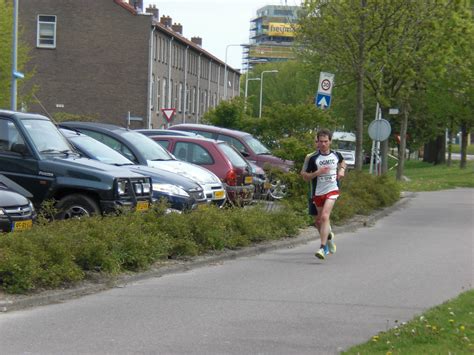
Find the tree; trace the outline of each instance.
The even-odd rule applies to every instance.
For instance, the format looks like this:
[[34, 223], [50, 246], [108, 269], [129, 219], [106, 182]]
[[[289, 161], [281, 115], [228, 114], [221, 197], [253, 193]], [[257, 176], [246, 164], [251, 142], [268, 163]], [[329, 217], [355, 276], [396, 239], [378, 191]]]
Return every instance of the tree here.
[[[0, 0], [0, 89], [0, 107], [6, 108], [10, 108], [11, 94], [12, 52], [11, 54], [12, 43], [13, 21], [13, 9], [12, 2], [7, 0]], [[17, 69], [25, 74], [25, 78], [18, 81], [18, 92], [20, 95], [18, 102], [25, 102], [29, 101], [34, 89], [33, 88], [25, 92], [22, 90], [27, 82], [32, 76], [34, 72], [25, 72], [25, 65], [29, 58], [29, 48], [21, 39], [21, 28], [19, 28], [18, 43]]]
[[[453, 51], [452, 38], [459, 32], [459, 14], [466, 9], [462, 1], [412, 1], [408, 0], [346, 1], [307, 0], [304, 4], [305, 13], [300, 22], [300, 42], [302, 46], [301, 54], [308, 60], [319, 64], [324, 63], [335, 71], [337, 76], [355, 81], [357, 102], [356, 133], [357, 137], [356, 168], [360, 168], [364, 107], [364, 89], [368, 88], [386, 113], [392, 105], [400, 106], [402, 113], [399, 125], [401, 141], [399, 152], [400, 165], [396, 176], [401, 177], [406, 142], [405, 140], [411, 109], [419, 103], [413, 101], [417, 91], [425, 90], [428, 82], [438, 73], [442, 73]], [[455, 30], [450, 30], [454, 24]]]

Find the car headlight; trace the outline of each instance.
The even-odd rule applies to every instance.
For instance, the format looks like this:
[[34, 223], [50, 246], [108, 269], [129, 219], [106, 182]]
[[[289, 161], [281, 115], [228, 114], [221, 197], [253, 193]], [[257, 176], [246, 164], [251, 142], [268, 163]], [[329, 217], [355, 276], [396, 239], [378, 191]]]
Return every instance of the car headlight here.
[[30, 201], [28, 201], [29, 208], [30, 208], [33, 213], [35, 211], [33, 203]]
[[2, 208], [0, 208], [0, 216], [2, 216], [6, 215], [6, 213], [4, 209]]
[[151, 189], [151, 184], [149, 183], [142, 183], [143, 193], [144, 194], [149, 194]]
[[143, 187], [141, 183], [135, 183], [134, 186], [134, 190], [137, 195], [142, 195], [143, 193]]
[[117, 191], [119, 195], [125, 195], [127, 191], [127, 186], [128, 182], [125, 180], [119, 180], [117, 184]]
[[185, 190], [178, 186], [170, 184], [154, 183], [152, 185], [154, 191], [156, 191], [168, 194], [173, 195], [188, 197], [189, 197], [189, 195]]

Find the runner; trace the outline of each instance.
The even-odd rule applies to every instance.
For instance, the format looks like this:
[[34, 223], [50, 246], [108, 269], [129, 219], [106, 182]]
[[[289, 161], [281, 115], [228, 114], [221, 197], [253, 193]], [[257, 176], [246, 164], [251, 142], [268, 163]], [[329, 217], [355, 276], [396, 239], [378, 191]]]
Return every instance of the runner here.
[[301, 174], [305, 181], [311, 182], [312, 200], [316, 207], [317, 213], [315, 224], [319, 231], [321, 240], [321, 245], [315, 256], [323, 260], [328, 253], [335, 253], [336, 246], [333, 240], [328, 240], [330, 233], [330, 215], [336, 200], [339, 194], [338, 180], [344, 176], [346, 165], [341, 154], [331, 150], [331, 146], [332, 132], [326, 129], [321, 129], [317, 134], [315, 142], [319, 150], [306, 157], [304, 165]]

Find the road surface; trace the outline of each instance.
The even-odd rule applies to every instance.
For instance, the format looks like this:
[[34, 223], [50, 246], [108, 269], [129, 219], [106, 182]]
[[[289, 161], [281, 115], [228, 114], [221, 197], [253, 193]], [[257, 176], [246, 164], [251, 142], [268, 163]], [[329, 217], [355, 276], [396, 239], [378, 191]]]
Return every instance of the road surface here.
[[0, 354], [9, 354], [286, 354], [336, 354], [341, 350], [365, 341], [378, 332], [387, 329], [455, 296], [473, 286], [473, 227], [474, 189], [458, 189], [446, 191], [418, 193], [405, 207], [380, 220], [372, 227], [336, 235], [338, 252], [321, 262], [312, 255], [320, 243], [316, 241], [290, 248], [275, 250], [255, 256], [241, 258], [144, 281], [58, 304], [0, 314]]

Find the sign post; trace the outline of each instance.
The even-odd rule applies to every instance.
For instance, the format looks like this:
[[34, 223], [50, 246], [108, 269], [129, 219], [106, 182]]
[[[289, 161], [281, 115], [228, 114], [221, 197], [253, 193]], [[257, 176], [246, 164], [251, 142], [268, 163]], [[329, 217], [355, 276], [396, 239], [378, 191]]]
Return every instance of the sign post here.
[[315, 105], [320, 108], [324, 109], [329, 107], [331, 103], [331, 94], [333, 86], [334, 80], [334, 74], [325, 72], [321, 72], [320, 75], [318, 89], [315, 99]]
[[369, 137], [373, 140], [372, 147], [370, 165], [369, 173], [372, 174], [374, 170], [373, 169], [375, 163], [375, 175], [380, 175], [381, 173], [380, 142], [385, 141], [390, 135], [391, 131], [391, 127], [390, 123], [386, 120], [382, 118], [381, 109], [377, 101], [376, 112], [376, 116], [375, 120], [371, 122], [368, 128]]

